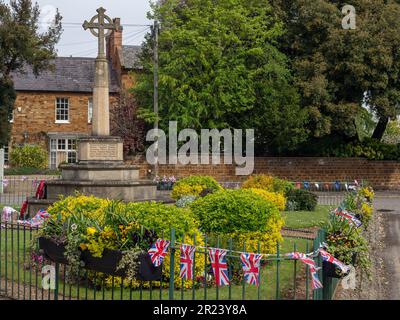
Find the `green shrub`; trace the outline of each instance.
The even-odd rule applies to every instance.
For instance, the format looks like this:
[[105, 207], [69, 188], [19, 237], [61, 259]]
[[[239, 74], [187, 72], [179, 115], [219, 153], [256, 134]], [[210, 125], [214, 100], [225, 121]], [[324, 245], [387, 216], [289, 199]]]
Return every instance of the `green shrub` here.
[[291, 189], [287, 194], [287, 202], [288, 204], [287, 209], [289, 209], [293, 211], [315, 211], [316, 206], [318, 201], [317, 202], [318, 196], [309, 191], [302, 189]]
[[195, 220], [192, 212], [188, 209], [178, 208], [175, 206], [154, 202], [142, 202], [140, 203], [128, 203], [126, 207], [127, 210], [138, 223], [149, 228], [153, 228], [159, 234], [164, 233], [166, 238], [170, 238], [170, 233], [171, 227], [175, 229], [177, 237], [180, 237], [184, 235], [193, 235], [199, 227]]
[[280, 232], [283, 225], [283, 220], [276, 206], [259, 195], [249, 190], [240, 189], [238, 190], [230, 190], [220, 191], [198, 199], [192, 203], [191, 207], [194, 213], [196, 219], [200, 222], [201, 230], [205, 232], [226, 235], [233, 238], [238, 243], [244, 243], [241, 241], [246, 241], [247, 250], [257, 250], [257, 245], [259, 241], [264, 252], [274, 252], [277, 241], [281, 241], [282, 237]]
[[[180, 242], [184, 241], [187, 244], [194, 245], [194, 235], [196, 238], [196, 244], [200, 246], [204, 245], [203, 237], [198, 228], [198, 224], [194, 218], [192, 211], [188, 209], [178, 208], [174, 206], [153, 202], [145, 202], [141, 203], [131, 203], [127, 204], [126, 209], [130, 216], [141, 225], [142, 225], [155, 230], [160, 238], [171, 239], [170, 234], [171, 229], [174, 228], [176, 235], [176, 240]], [[205, 261], [204, 257], [196, 257], [196, 268], [195, 273], [198, 277], [204, 271]], [[170, 261], [170, 256], [168, 253], [163, 263], [164, 267], [163, 272], [165, 279], [169, 279]], [[179, 277], [179, 268], [175, 268], [175, 286], [178, 288], [182, 286], [182, 281]], [[191, 287], [193, 281], [186, 280], [183, 285], [187, 288]], [[175, 256], [175, 261], [179, 261], [180, 252], [176, 249]]]
[[247, 189], [262, 189], [269, 192], [274, 192], [281, 193], [285, 195], [291, 190], [294, 189], [294, 184], [291, 182], [271, 176], [260, 174], [262, 175], [252, 175], [243, 183], [242, 188]]
[[205, 190], [215, 191], [222, 190], [222, 186], [212, 177], [208, 176], [189, 176], [189, 177], [178, 180], [174, 185], [172, 193], [172, 198], [177, 200], [184, 196], [199, 196]]
[[35, 145], [25, 145], [21, 147], [13, 147], [10, 153], [10, 162], [11, 166], [16, 167], [34, 168], [39, 169], [43, 169], [47, 167], [48, 155], [46, 151], [40, 147]]

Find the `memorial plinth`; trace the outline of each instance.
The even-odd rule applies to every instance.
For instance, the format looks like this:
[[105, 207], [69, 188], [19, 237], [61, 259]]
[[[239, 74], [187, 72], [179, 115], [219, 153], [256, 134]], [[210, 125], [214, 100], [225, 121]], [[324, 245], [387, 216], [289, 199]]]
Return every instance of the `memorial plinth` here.
[[79, 162], [82, 163], [86, 162], [89, 163], [93, 163], [100, 162], [98, 163], [111, 162], [123, 162], [123, 142], [121, 138], [117, 137], [112, 137], [106, 136], [102, 137], [90, 136], [92, 137], [82, 138], [78, 140], [78, 148]]

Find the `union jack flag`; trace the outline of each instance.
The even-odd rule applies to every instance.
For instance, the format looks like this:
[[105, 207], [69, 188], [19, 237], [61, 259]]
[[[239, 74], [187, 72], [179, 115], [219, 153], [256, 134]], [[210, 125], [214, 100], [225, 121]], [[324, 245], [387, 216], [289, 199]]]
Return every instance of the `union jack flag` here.
[[287, 254], [290, 258], [299, 260], [305, 264], [309, 266], [309, 270], [311, 275], [311, 280], [312, 288], [315, 289], [319, 289], [323, 287], [321, 282], [320, 281], [318, 276], [318, 272], [317, 272], [320, 268], [316, 267], [315, 262], [312, 258], [308, 257], [306, 254], [297, 252]]
[[188, 279], [192, 280], [193, 278], [193, 264], [194, 256], [196, 248], [193, 246], [182, 244], [180, 247], [180, 253], [181, 251], [180, 260], [180, 278], [189, 280]]
[[216, 283], [218, 286], [229, 285], [230, 281], [229, 281], [227, 265], [226, 258], [227, 251], [222, 249], [214, 248], [210, 248], [209, 250], [209, 254], [213, 271], [215, 277]]
[[355, 225], [357, 228], [361, 226], [362, 224], [362, 222], [353, 215], [346, 210], [341, 208], [337, 208], [334, 212], [334, 214], [346, 220], [350, 223]]
[[244, 274], [244, 277], [245, 281], [251, 285], [255, 285], [258, 286], [259, 284], [259, 278], [260, 266], [262, 255], [258, 254], [250, 253], [242, 253], [240, 256], [242, 262], [242, 266]]
[[311, 278], [311, 282], [313, 290], [318, 289], [324, 288], [318, 277], [318, 273], [316, 268], [314, 267], [310, 267], [309, 270], [310, 270]]
[[332, 263], [338, 267], [339, 268], [340, 268], [343, 273], [347, 273], [349, 271], [350, 267], [346, 265], [342, 262], [335, 258], [329, 253], [321, 248], [320, 250], [319, 248], [319, 252], [323, 260], [327, 262]]
[[152, 262], [155, 267], [159, 267], [162, 263], [164, 258], [165, 258], [168, 248], [170, 244], [170, 241], [161, 239], [158, 239], [152, 246], [148, 251], [149, 256], [150, 254], [151, 260]]

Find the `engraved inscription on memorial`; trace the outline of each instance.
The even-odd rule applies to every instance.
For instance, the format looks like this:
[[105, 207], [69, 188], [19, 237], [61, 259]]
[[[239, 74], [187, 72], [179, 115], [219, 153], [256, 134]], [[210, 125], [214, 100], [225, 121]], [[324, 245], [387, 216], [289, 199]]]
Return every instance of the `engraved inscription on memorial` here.
[[89, 144], [89, 158], [92, 159], [110, 160], [114, 160], [119, 157], [118, 156], [118, 149], [117, 144], [95, 143], [93, 142]]

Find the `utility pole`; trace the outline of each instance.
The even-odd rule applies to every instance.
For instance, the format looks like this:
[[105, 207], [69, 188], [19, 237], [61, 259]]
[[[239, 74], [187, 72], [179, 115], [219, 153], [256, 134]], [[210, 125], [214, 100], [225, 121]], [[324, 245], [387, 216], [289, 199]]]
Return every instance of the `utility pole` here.
[[[157, 19], [154, 22], [154, 49], [153, 47], [154, 55], [154, 112], [155, 116], [154, 129], [157, 130], [159, 129], [159, 118], [158, 120], [159, 112], [159, 78], [158, 74], [159, 64], [159, 56], [158, 52], [159, 36], [159, 25]], [[156, 162], [154, 166], [155, 175], [158, 176], [159, 172], [158, 155], [159, 155], [158, 146], [158, 136], [155, 144], [157, 152], [156, 157]]]

